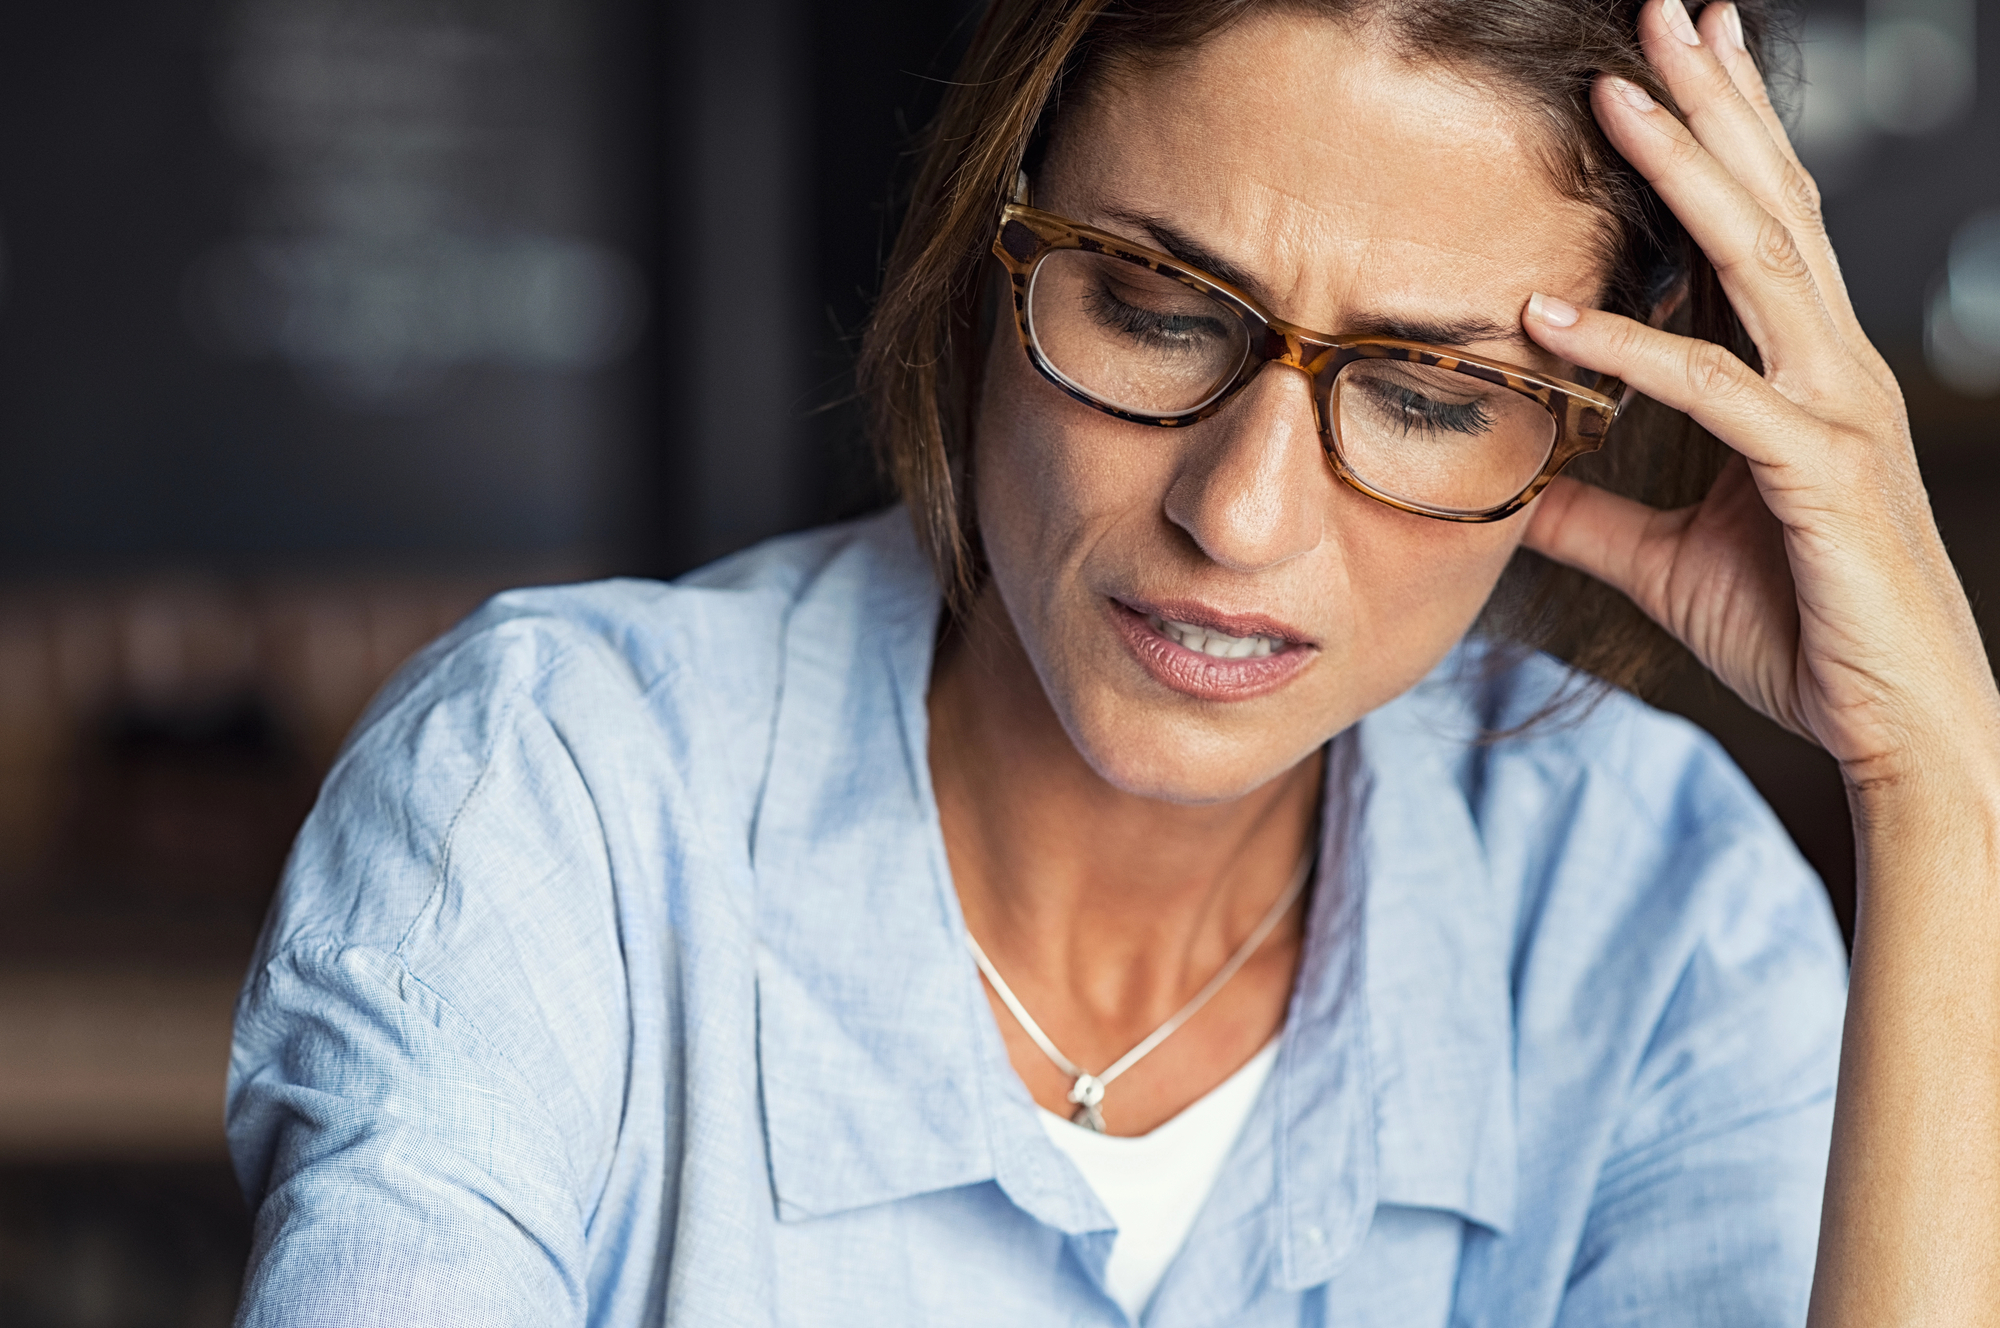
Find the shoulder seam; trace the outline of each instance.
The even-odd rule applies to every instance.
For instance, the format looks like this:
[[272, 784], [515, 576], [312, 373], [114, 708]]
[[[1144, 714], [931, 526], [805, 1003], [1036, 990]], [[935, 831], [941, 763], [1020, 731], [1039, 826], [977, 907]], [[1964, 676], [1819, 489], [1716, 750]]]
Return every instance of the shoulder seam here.
[[[418, 925], [430, 912], [448, 883], [457, 833], [463, 818], [485, 786], [494, 766], [499, 736], [519, 704], [523, 687], [517, 682], [508, 688], [490, 726], [478, 773], [455, 809], [440, 841], [437, 865], [433, 873], [432, 889], [415, 912], [391, 952], [399, 964], [406, 964], [406, 950]], [[567, 645], [559, 645], [552, 659], [559, 659], [569, 653]]]

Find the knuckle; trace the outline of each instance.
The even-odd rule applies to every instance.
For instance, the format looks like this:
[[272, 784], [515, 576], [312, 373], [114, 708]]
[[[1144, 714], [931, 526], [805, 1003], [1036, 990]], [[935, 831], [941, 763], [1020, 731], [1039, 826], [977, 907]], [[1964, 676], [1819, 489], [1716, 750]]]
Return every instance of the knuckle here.
[[1775, 108], [1768, 83], [1752, 64], [1743, 78], [1734, 80], [1740, 94], [1751, 107], [1760, 112], [1771, 112], [1775, 119]]
[[1712, 56], [1698, 63], [1698, 77], [1704, 94], [1719, 101], [1733, 101], [1742, 96], [1735, 79], [1721, 60]]
[[1608, 338], [1610, 352], [1620, 363], [1635, 360], [1643, 356], [1648, 340], [1646, 333], [1650, 330], [1637, 323], [1626, 320], [1621, 320], [1611, 328]]
[[1783, 191], [1785, 204], [1798, 224], [1817, 234], [1823, 232], [1823, 201], [1821, 192], [1812, 176], [1801, 167], [1793, 167], [1788, 171]]
[[1727, 348], [1713, 342], [1695, 341], [1688, 346], [1685, 374], [1690, 387], [1696, 395], [1710, 398], [1733, 394], [1739, 385], [1744, 366]]
[[1810, 279], [1810, 269], [1789, 228], [1776, 218], [1768, 217], [1760, 224], [1754, 250], [1758, 266], [1769, 275], [1786, 281], [1795, 282]]

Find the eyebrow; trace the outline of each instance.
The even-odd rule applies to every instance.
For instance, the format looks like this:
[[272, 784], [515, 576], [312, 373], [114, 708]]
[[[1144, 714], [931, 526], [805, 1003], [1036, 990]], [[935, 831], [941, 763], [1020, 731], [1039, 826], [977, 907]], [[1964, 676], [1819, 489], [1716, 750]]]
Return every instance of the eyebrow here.
[[[1464, 347], [1480, 343], [1503, 342], [1528, 350], [1538, 349], [1519, 326], [1476, 317], [1453, 319], [1410, 318], [1375, 311], [1351, 319], [1338, 335], [1380, 337], [1443, 347]], [[1109, 209], [1104, 216], [1145, 232], [1155, 245], [1175, 259], [1241, 289], [1268, 307], [1272, 300], [1258, 279], [1158, 216], [1121, 209]]]

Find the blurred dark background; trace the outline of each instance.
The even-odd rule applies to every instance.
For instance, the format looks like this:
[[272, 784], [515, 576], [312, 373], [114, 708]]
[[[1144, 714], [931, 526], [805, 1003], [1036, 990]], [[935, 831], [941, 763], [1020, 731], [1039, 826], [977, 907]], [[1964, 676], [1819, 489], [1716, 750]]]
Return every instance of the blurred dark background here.
[[[617, 572], [669, 576], [764, 535], [864, 510], [881, 499], [851, 403], [848, 361], [892, 228], [905, 151], [970, 30], [974, 0], [739, 0], [727, 5], [580, 0], [116, 0], [90, 7], [12, 5], [0, 22], [0, 952], [0, 1324], [101, 1326], [226, 1324], [248, 1236], [219, 1133], [230, 1002], [286, 846], [347, 726], [396, 664], [496, 588]], [[1807, 89], [1795, 111], [1863, 321], [1902, 374], [1940, 521], [1983, 615], [2000, 575], [2000, 15], [1969, 0], [1818, 0], [1802, 16]], [[1688, 672], [1661, 699], [1710, 726], [1760, 785], [1851, 919], [1851, 837], [1837, 775], [1824, 759]]]

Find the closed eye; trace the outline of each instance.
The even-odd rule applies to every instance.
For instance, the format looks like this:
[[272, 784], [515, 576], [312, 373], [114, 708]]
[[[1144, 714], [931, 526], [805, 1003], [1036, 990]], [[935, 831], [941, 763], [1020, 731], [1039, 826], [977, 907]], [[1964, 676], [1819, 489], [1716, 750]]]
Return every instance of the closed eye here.
[[1130, 303], [1113, 290], [1107, 281], [1094, 282], [1084, 300], [1091, 316], [1102, 327], [1150, 348], [1177, 351], [1195, 350], [1229, 340], [1228, 329], [1219, 317], [1206, 313], [1165, 312]]
[[1424, 394], [1402, 384], [1382, 379], [1373, 379], [1366, 382], [1367, 390], [1384, 416], [1400, 424], [1406, 435], [1413, 432], [1446, 432], [1474, 435], [1490, 432], [1494, 419], [1479, 399], [1462, 402], [1448, 402]]

